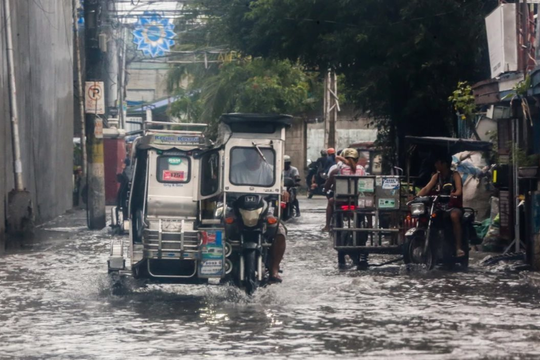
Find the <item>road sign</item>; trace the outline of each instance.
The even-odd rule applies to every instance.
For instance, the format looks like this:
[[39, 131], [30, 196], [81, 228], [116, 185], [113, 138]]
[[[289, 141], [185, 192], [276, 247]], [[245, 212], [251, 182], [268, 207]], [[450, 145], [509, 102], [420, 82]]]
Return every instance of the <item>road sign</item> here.
[[104, 86], [104, 82], [98, 81], [87, 81], [85, 84], [85, 109], [86, 113], [93, 114], [105, 114], [105, 109]]

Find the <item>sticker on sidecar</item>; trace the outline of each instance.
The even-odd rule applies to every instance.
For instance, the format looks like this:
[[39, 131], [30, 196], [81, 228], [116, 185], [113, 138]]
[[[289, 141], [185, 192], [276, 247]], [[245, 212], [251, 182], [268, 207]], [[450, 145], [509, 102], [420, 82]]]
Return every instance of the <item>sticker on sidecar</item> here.
[[358, 182], [358, 191], [362, 193], [363, 192], [374, 192], [374, 179], [372, 178], [365, 178], [363, 179], [359, 179]]
[[186, 136], [166, 135], [154, 135], [153, 143], [158, 144], [163, 144], [186, 145], [198, 145], [201, 141], [201, 137], [193, 136]]
[[222, 277], [224, 274], [224, 252], [223, 233], [219, 230], [210, 230], [201, 232], [202, 241], [201, 248], [201, 261], [199, 267], [199, 275], [206, 277]]
[[381, 208], [395, 208], [396, 204], [396, 200], [394, 199], [379, 199], [378, 203], [378, 207]]
[[202, 260], [200, 269], [199, 274], [205, 276], [217, 276], [221, 277], [223, 270], [223, 260]]
[[185, 179], [185, 173], [184, 171], [164, 170], [163, 171], [162, 181], [184, 181]]
[[182, 160], [183, 159], [179, 158], [172, 157], [168, 159], [168, 163], [172, 165], [180, 165], [182, 162]]
[[395, 190], [399, 189], [400, 183], [399, 184], [399, 179], [395, 178], [383, 178], [382, 185], [382, 189], [385, 190]]

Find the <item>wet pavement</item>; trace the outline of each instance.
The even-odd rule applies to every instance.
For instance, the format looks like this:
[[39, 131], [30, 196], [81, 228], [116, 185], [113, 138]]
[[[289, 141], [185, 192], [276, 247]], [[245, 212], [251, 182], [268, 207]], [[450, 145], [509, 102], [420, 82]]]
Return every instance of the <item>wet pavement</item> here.
[[110, 235], [106, 231], [94, 232], [86, 230], [84, 212], [74, 212], [45, 225], [40, 232], [40, 240], [25, 240], [20, 249], [12, 251], [0, 259], [0, 358], [35, 359], [59, 358], [98, 359], [141, 358], [152, 359], [175, 358], [260, 358], [264, 355], [274, 358], [306, 359], [353, 358], [433, 359], [540, 359], [540, 294], [527, 275], [503, 272], [501, 267], [486, 268], [477, 264], [483, 254], [477, 254], [468, 272], [426, 272], [420, 269], [410, 273], [400, 264], [361, 272], [353, 271], [338, 273], [335, 254], [328, 237], [318, 232], [324, 222], [324, 200], [302, 201], [303, 215], [288, 224], [289, 234], [288, 248], [283, 266], [283, 284], [262, 289], [251, 299], [233, 287], [222, 286], [152, 285], [144, 289], [132, 288], [120, 296], [112, 294], [106, 271]]

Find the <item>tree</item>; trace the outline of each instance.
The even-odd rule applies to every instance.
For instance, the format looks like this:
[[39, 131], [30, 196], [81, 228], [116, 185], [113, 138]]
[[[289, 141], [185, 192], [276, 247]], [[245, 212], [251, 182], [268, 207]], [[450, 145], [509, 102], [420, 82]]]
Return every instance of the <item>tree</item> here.
[[360, 107], [371, 110], [386, 146], [398, 147], [402, 163], [404, 153], [404, 135], [447, 135], [453, 132], [453, 110], [448, 100], [457, 82], [462, 80], [475, 81], [489, 77], [484, 24], [484, 17], [497, 6], [498, 0], [397, 0], [391, 1], [365, 0], [215, 0], [213, 9], [221, 14], [215, 25], [231, 45], [248, 55], [299, 61], [309, 67], [323, 71], [331, 67], [344, 76], [353, 102]]
[[[221, 114], [229, 112], [284, 113], [296, 115], [315, 108], [316, 104], [322, 103], [322, 84], [316, 72], [305, 72], [303, 66], [294, 61], [246, 56], [236, 51], [223, 29], [226, 25], [223, 20], [228, 14], [227, 0], [202, 1], [190, 5], [191, 13], [177, 20], [177, 29], [181, 29], [175, 50], [201, 52], [218, 49], [222, 50], [229, 49], [227, 54], [207, 53], [208, 60], [218, 60], [218, 63], [173, 65], [169, 71], [167, 81], [169, 92], [180, 96], [171, 106], [170, 114], [179, 118], [190, 121], [205, 122], [211, 125], [212, 132], [216, 131], [216, 121]], [[187, 89], [181, 85], [189, 82]]]
[[310, 95], [313, 91], [313, 82], [301, 67], [286, 60], [272, 60], [244, 58], [239, 57], [234, 61], [221, 65], [218, 70], [196, 78], [192, 82], [188, 91], [182, 91], [183, 96], [172, 105], [171, 114], [181, 118], [186, 116], [192, 120], [197, 119], [211, 125], [212, 132], [216, 131], [216, 121], [221, 114], [230, 112], [275, 113], [297, 114], [312, 109], [317, 99]]

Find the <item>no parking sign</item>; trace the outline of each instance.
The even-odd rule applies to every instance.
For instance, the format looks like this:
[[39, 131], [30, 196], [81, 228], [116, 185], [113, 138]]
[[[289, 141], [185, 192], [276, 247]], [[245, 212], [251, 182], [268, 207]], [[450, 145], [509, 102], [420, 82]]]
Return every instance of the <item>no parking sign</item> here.
[[87, 81], [85, 84], [85, 112], [91, 114], [105, 114], [104, 84], [103, 82], [99, 81]]

